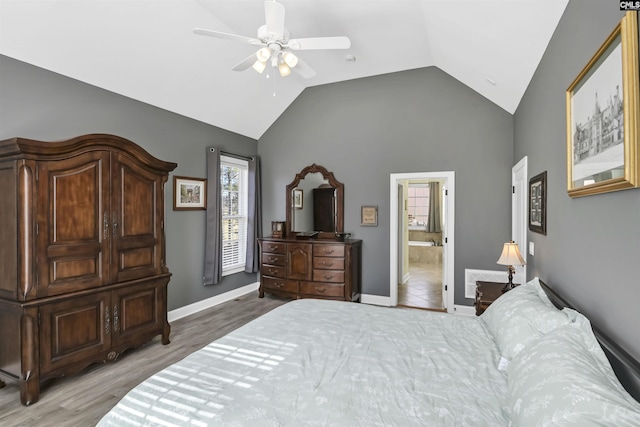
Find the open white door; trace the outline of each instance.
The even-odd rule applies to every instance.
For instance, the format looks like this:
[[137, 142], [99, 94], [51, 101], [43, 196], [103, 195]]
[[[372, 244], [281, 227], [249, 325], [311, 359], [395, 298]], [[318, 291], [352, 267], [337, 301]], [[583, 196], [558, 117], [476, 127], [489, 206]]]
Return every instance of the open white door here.
[[[527, 158], [525, 155], [512, 169], [512, 240], [518, 244], [521, 255], [526, 263], [528, 250], [527, 243], [528, 215], [528, 203]], [[516, 270], [514, 283], [525, 283], [527, 279], [526, 272], [526, 265], [522, 266], [515, 266]]]
[[442, 294], [443, 308], [447, 311], [448, 303], [448, 291], [449, 285], [447, 271], [448, 273], [448, 260], [446, 246], [448, 245], [447, 220], [448, 208], [447, 204], [448, 198], [448, 191], [447, 186], [445, 183], [442, 187], [441, 198], [442, 196], [442, 216], [441, 220], [442, 230], [442, 245], [443, 243], [442, 260], [443, 265], [442, 274]]

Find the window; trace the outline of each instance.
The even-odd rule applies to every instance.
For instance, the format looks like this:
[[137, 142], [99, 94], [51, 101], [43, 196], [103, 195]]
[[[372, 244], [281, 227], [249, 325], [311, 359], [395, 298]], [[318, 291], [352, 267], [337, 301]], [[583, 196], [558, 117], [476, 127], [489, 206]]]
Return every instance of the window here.
[[425, 226], [428, 224], [429, 210], [429, 198], [430, 190], [428, 182], [427, 184], [410, 184], [408, 190], [408, 206], [409, 226]]
[[246, 252], [247, 218], [248, 194], [248, 161], [225, 156], [220, 156], [220, 163], [221, 202], [222, 212], [222, 276], [244, 271]]

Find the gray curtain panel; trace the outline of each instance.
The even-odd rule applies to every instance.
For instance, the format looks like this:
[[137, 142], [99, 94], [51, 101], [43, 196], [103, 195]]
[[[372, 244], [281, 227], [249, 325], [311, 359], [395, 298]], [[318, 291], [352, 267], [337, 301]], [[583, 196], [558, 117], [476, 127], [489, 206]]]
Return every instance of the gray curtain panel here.
[[207, 200], [206, 221], [205, 244], [204, 269], [203, 281], [205, 286], [220, 283], [222, 276], [222, 248], [221, 219], [222, 215], [220, 187], [220, 150], [215, 147], [207, 147]]
[[248, 214], [247, 235], [246, 254], [245, 273], [257, 273], [259, 270], [259, 248], [256, 239], [262, 236], [261, 199], [261, 182], [260, 159], [256, 156], [249, 160], [248, 179]]
[[428, 222], [426, 231], [431, 232], [441, 232], [441, 203], [440, 184], [437, 182], [430, 182], [429, 213]]

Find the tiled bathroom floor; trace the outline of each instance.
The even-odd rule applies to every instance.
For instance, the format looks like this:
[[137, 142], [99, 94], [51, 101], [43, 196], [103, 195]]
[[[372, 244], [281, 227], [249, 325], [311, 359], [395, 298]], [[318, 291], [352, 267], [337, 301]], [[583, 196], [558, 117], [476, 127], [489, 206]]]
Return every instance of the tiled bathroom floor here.
[[410, 278], [406, 284], [399, 285], [398, 290], [398, 304], [402, 306], [434, 310], [443, 310], [442, 291], [442, 265], [426, 264], [410, 264], [409, 270]]

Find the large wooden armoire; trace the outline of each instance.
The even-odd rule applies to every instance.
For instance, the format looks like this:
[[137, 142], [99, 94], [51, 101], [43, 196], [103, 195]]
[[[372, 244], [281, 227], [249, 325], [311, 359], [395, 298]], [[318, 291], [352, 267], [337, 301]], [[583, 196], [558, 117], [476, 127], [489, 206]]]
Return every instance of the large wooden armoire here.
[[41, 381], [76, 372], [93, 363], [113, 361], [126, 349], [141, 345], [160, 334], [164, 345], [169, 343], [170, 326], [167, 321], [167, 285], [171, 276], [165, 263], [164, 218], [164, 185], [176, 164], [158, 160], [133, 142], [113, 135], [93, 134], [62, 141], [48, 142], [17, 138], [0, 141], [0, 317], [0, 374], [20, 382], [21, 403], [28, 405], [38, 401]]

